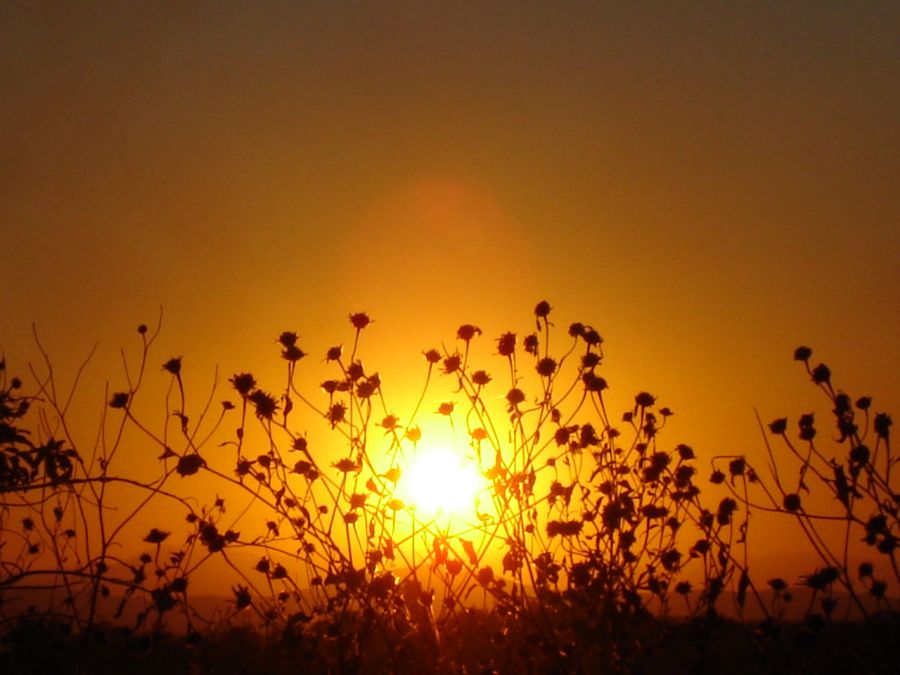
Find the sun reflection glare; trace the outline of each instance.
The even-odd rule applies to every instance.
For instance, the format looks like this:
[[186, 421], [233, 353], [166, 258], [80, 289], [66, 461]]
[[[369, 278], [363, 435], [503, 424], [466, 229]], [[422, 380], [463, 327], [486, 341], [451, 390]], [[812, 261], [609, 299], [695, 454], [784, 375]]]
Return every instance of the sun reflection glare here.
[[403, 474], [398, 489], [419, 514], [430, 517], [443, 516], [456, 516], [464, 518], [474, 518], [476, 496], [487, 485], [474, 460], [444, 447], [422, 448], [418, 449]]

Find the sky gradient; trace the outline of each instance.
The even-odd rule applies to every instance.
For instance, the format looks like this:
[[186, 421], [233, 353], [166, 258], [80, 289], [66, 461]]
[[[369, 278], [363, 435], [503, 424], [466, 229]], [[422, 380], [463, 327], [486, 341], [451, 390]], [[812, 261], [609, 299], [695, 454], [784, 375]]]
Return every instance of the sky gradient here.
[[461, 322], [480, 325], [489, 343], [504, 330], [528, 331], [535, 302], [548, 299], [561, 328], [576, 320], [594, 324], [607, 341], [607, 380], [623, 398], [646, 388], [675, 410], [670, 442], [689, 442], [705, 455], [762, 451], [753, 406], [765, 420], [801, 413], [821, 402], [790, 355], [797, 344], [809, 344], [851, 394], [872, 394], [877, 409], [898, 411], [900, 351], [900, 137], [900, 8], [895, 2], [619, 3], [458, 2], [448, 3], [3, 3], [0, 7], [0, 210], [5, 288], [0, 298], [0, 347], [14, 366], [33, 357], [32, 321], [61, 368], [71, 368], [100, 340], [94, 377], [114, 379], [119, 347], [164, 307], [162, 359], [177, 353], [208, 381], [217, 363], [224, 375], [276, 362], [275, 335], [288, 328], [299, 331], [304, 349], [316, 354], [349, 337], [347, 313], [364, 309], [375, 319], [370, 332], [372, 362], [384, 365], [388, 391], [420, 384], [422, 350], [450, 340]]

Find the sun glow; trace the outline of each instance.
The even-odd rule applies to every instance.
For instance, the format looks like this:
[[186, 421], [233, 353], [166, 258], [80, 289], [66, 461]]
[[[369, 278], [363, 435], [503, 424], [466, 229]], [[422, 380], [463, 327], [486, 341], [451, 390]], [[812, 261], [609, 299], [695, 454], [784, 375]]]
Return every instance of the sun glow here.
[[404, 472], [398, 487], [410, 504], [422, 515], [431, 517], [442, 516], [455, 516], [475, 518], [475, 504], [478, 493], [485, 487], [486, 481], [473, 460], [444, 447], [419, 448]]

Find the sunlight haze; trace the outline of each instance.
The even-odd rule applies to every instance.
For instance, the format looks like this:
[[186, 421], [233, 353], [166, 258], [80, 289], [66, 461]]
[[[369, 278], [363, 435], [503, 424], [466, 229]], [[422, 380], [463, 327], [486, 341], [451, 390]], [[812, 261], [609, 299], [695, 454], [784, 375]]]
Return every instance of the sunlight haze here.
[[[326, 349], [354, 341], [347, 315], [365, 311], [373, 320], [363, 336], [363, 360], [381, 375], [390, 413], [409, 414], [426, 374], [423, 351], [452, 344], [461, 323], [480, 327], [470, 359], [503, 376], [495, 341], [505, 331], [532, 332], [536, 302], [548, 300], [560, 340], [574, 320], [594, 325], [605, 340], [603, 370], [618, 419], [639, 391], [649, 391], [673, 411], [664, 438], [695, 447], [704, 478], [713, 455], [745, 453], [762, 461], [766, 447], [753, 410], [766, 422], [819, 408], [823, 402], [791, 354], [807, 343], [852, 396], [872, 395], [877, 411], [900, 411], [900, 136], [900, 6], [893, 2], [624, 3], [457, 2], [311, 3], [1, 3], [0, 8], [0, 231], [4, 243], [0, 346], [11, 371], [27, 379], [29, 362], [38, 359], [32, 323], [61, 377], [69, 383], [95, 343], [100, 345], [82, 380], [83, 440], [89, 446], [108, 392], [125, 388], [119, 348], [135, 348], [137, 324], [154, 324], [163, 308], [162, 331], [153, 359], [182, 356], [196, 416], [219, 374], [215, 402], [232, 395], [227, 378], [251, 370], [270, 392], [284, 386], [276, 339], [283, 330], [297, 331], [306, 357], [297, 375], [320, 398]], [[759, 554], [791, 553], [790, 522], [756, 531]], [[161, 419], [167, 382], [154, 361], [148, 372], [146, 408]], [[507, 389], [486, 390], [501, 407]]]

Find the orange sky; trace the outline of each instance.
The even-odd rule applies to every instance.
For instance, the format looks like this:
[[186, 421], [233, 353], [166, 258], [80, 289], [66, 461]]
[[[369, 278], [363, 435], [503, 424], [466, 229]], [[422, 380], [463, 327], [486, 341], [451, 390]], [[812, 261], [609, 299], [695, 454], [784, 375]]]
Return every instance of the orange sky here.
[[459, 323], [478, 323], [490, 339], [507, 329], [527, 331], [535, 302], [548, 298], [561, 325], [576, 320], [594, 323], [607, 340], [607, 379], [622, 398], [647, 388], [676, 410], [668, 439], [692, 444], [701, 454], [762, 451], [752, 407], [766, 419], [807, 411], [820, 401], [790, 357], [795, 345], [809, 343], [852, 394], [870, 393], [879, 410], [899, 410], [900, 149], [900, 53], [896, 48], [900, 11], [896, 3], [643, 3], [640, 8], [610, 3], [395, 3], [43, 4], [0, 4], [0, 231], [4, 243], [0, 346], [20, 372], [32, 354], [31, 321], [64, 369], [101, 341], [94, 377], [115, 379], [117, 349], [164, 305], [163, 357], [179, 353], [207, 382], [216, 363], [227, 374], [256, 367], [280, 330], [297, 329], [307, 351], [318, 353], [347, 337], [346, 313], [366, 309], [376, 320], [367, 338], [393, 389], [402, 391], [407, 367], [420, 377], [420, 350], [451, 340]]

